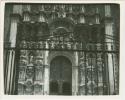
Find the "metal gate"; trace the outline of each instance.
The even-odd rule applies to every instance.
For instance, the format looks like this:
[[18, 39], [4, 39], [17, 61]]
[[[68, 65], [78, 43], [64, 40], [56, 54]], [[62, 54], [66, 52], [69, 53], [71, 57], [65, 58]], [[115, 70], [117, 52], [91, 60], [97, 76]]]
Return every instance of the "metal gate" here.
[[[60, 51], [77, 52], [78, 54], [79, 63], [78, 70], [78, 81], [78, 90], [77, 95], [106, 95], [110, 94], [112, 90], [110, 89], [113, 89], [115, 95], [115, 91], [118, 91], [118, 71], [119, 49], [119, 45], [113, 42], [112, 43], [100, 42], [92, 42], [84, 43], [86, 42], [80, 40], [76, 40], [72, 34], [74, 33], [65, 33], [67, 34], [57, 35], [50, 35], [46, 36], [40, 40], [28, 40], [24, 39], [20, 40], [17, 40], [17, 44], [16, 48], [12, 48], [7, 45], [6, 44], [5, 51], [7, 57], [10, 53], [17, 55], [11, 60], [15, 60], [15, 66], [13, 74], [16, 75], [12, 83], [15, 90], [13, 93], [17, 94], [44, 94], [43, 91], [44, 86], [43, 82], [44, 70], [43, 70], [45, 66], [43, 65], [42, 60], [43, 60], [42, 55], [39, 55], [41, 53], [45, 51]], [[41, 82], [40, 86], [37, 82], [35, 84], [34, 80], [37, 79], [41, 81]], [[38, 75], [40, 70], [42, 72], [41, 77], [36, 77], [36, 73]], [[29, 57], [29, 61], [27, 63], [26, 58], [27, 55]], [[38, 66], [35, 68], [33, 64], [32, 63], [36, 61], [36, 63], [37, 62], [35, 66]], [[26, 85], [25, 86], [26, 79], [32, 80], [26, 83]], [[39, 54], [34, 56], [34, 54], [35, 51]], [[65, 36], [67, 36], [69, 40], [66, 40]], [[29, 51], [28, 55], [25, 53]], [[35, 56], [36, 60], [35, 61], [34, 57]], [[110, 68], [112, 65], [112, 69]], [[5, 75], [6, 77], [6, 73], [5, 71]], [[113, 76], [113, 80], [111, 79]]]

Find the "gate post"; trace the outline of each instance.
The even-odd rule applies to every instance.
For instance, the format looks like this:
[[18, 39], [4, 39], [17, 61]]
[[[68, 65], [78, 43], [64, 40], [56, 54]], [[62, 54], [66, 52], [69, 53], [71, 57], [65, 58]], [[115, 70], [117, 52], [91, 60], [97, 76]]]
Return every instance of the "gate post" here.
[[[13, 94], [13, 93], [15, 90], [15, 88], [12, 88], [15, 86], [14, 79], [15, 81], [14, 72], [15, 74], [14, 70], [16, 66], [15, 65], [15, 50], [8, 50], [7, 53], [9, 54], [6, 59], [8, 59], [8, 61], [6, 63], [6, 68], [4, 72], [5, 72], [5, 76], [3, 77], [5, 77], [4, 82], [5, 80], [5, 85], [6, 89], [5, 87], [5, 93], [8, 94]], [[11, 48], [15, 48], [16, 46], [17, 27], [18, 23], [20, 20], [20, 15], [18, 14], [12, 14], [11, 17], [11, 22], [9, 36], [10, 34], [9, 40], [8, 40], [10, 45], [8, 46]]]
[[[49, 51], [45, 51], [44, 59], [45, 57], [44, 62], [44, 66], [45, 64], [44, 71], [44, 95], [49, 95], [49, 72], [50, 74], [49, 69], [50, 67], [48, 63], [48, 59]], [[46, 48], [48, 48], [48, 43], [46, 41]]]
[[72, 95], [77, 95], [78, 93], [78, 66], [72, 66]]
[[72, 95], [78, 95], [78, 52], [76, 52], [74, 53], [75, 57], [75, 66], [72, 66]]
[[[107, 50], [110, 51], [112, 51], [112, 43], [115, 41], [112, 39], [110, 39], [106, 37], [111, 36], [113, 37], [114, 33], [113, 35], [113, 23], [111, 19], [111, 12], [110, 5], [105, 5], [105, 19], [106, 17], [105, 24], [105, 39], [106, 45], [105, 45]], [[110, 53], [107, 53], [107, 67], [108, 73], [109, 77], [108, 75], [109, 81], [108, 79], [109, 83], [109, 94], [114, 94], [115, 90], [115, 88], [113, 87], [115, 87], [114, 83], [115, 85], [114, 80], [114, 64], [113, 66], [114, 60], [112, 59], [112, 55], [114, 54]]]

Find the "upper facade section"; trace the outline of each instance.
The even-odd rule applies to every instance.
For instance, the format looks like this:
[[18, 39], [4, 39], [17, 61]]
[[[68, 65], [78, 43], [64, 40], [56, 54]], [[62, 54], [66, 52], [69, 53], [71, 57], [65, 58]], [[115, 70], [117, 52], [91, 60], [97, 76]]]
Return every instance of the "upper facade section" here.
[[78, 23], [84, 23], [92, 25], [93, 24], [100, 24], [100, 22], [105, 16], [107, 17], [111, 17], [111, 9], [110, 5], [103, 5], [85, 4], [21, 4], [23, 5], [14, 4], [13, 7], [13, 14], [20, 14], [21, 16], [21, 20], [25, 22], [31, 21], [32, 22], [42, 22], [51, 23], [51, 21], [60, 18], [65, 18], [69, 19], [73, 23], [77, 24]]

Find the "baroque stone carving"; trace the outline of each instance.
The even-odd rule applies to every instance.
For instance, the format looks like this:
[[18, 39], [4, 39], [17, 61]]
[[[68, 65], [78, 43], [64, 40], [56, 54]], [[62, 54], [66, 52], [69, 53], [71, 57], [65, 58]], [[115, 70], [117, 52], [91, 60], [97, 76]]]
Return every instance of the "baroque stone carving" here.
[[26, 78], [28, 79], [29, 78], [33, 78], [34, 74], [34, 70], [33, 66], [34, 68], [33, 64], [29, 64], [27, 67], [26, 72]]
[[43, 94], [43, 85], [39, 84], [35, 84], [34, 87], [34, 94], [39, 95]]
[[18, 83], [18, 93], [19, 95], [23, 95], [24, 93], [24, 83]]
[[33, 93], [33, 84], [31, 80], [27, 80], [25, 86], [25, 94], [28, 95], [32, 95]]

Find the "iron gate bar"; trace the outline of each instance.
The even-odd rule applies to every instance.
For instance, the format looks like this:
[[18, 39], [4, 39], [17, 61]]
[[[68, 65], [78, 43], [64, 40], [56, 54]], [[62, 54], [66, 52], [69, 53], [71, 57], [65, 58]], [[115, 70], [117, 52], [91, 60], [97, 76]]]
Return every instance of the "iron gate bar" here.
[[85, 95], [87, 95], [87, 89], [88, 91], [87, 86], [87, 67], [85, 61], [86, 63], [86, 52], [84, 52], [85, 56], [85, 60], [84, 64], [85, 66]]
[[109, 77], [109, 73], [108, 66], [109, 68], [108, 63], [108, 56], [106, 52], [105, 56], [106, 54], [106, 64], [107, 72], [108, 76], [107, 74], [108, 78], [107, 76], [108, 81], [108, 85], [109, 95], [110, 93], [110, 84]]
[[[11, 51], [12, 55], [11, 53], [12, 57], [10, 58], [13, 58], [13, 50]], [[8, 91], [10, 94], [10, 90], [11, 90], [9, 86], [9, 91]], [[11, 64], [11, 68], [10, 69], [12, 69], [12, 62]], [[11, 59], [11, 63], [13, 60], [14, 59]], [[9, 85], [10, 87], [10, 83], [11, 83], [10, 81]], [[11, 74], [10, 77], [11, 79]], [[11, 71], [12, 71], [13, 70], [11, 70]], [[10, 80], [10, 79], [9, 78], [9, 80]]]
[[[20, 59], [20, 50], [18, 49], [17, 48], [15, 52], [16, 58], [15, 57], [16, 66], [18, 66], [19, 63], [18, 63]], [[18, 82], [19, 72], [19, 68], [18, 67], [15, 68], [16, 72], [15, 70], [16, 77], [15, 75], [16, 78], [15, 79], [16, 83], [15, 81], [15, 87], [18, 87]], [[18, 89], [16, 88], [14, 92], [16, 93], [14, 94], [18, 94]], [[23, 92], [24, 92], [24, 91], [23, 90]]]
[[93, 63], [92, 65], [92, 58], [94, 57], [89, 57], [90, 61], [91, 69], [91, 86], [92, 96], [93, 94], [93, 82], [92, 84], [93, 80], [93, 76], [92, 78], [93, 71], [92, 67]]
[[[104, 95], [104, 67], [103, 67], [103, 64], [101, 64], [101, 67], [102, 67], [102, 83], [103, 83], [103, 87], [102, 87], [103, 88], [103, 95]], [[101, 60], [102, 60], [102, 57], [101, 57]], [[101, 61], [101, 63], [103, 62]], [[101, 55], [102, 56], [102, 55]]]
[[[107, 70], [108, 72], [107, 67], [106, 58], [107, 60], [106, 55], [107, 54], [103, 52], [102, 56], [103, 60], [102, 63], [103, 63], [105, 67], [104, 71], [105, 69], [104, 73], [105, 71], [104, 77], [105, 75], [105, 82], [106, 80], [105, 84], [106, 86], [105, 90], [108, 95], [108, 87], [109, 89], [108, 84], [109, 80], [108, 82], [109, 78], [107, 76], [108, 73]], [[107, 75], [106, 73], [107, 71]]]
[[[113, 73], [114, 85], [114, 91], [115, 89], [115, 79], [114, 68], [114, 62], [113, 63]], [[113, 56], [114, 56], [112, 53], [112, 61], [115, 61], [113, 60]]]
[[97, 53], [95, 53], [96, 55], [96, 71], [97, 75], [96, 73], [97, 81], [96, 79], [97, 85], [97, 89], [96, 87], [97, 91], [97, 96], [99, 94], [98, 85], [98, 72], [97, 59]]

